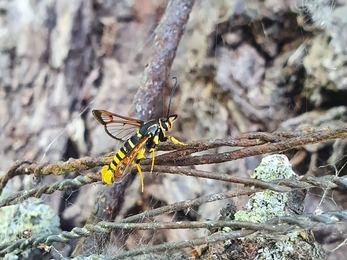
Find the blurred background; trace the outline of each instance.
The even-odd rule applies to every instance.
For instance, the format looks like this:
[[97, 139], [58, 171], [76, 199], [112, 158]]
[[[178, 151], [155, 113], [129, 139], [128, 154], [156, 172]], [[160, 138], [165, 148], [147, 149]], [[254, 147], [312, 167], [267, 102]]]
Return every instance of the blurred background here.
[[[347, 9], [345, 0], [271, 0], [259, 1], [223, 0], [217, 1], [197, 0], [180, 43], [168, 81], [156, 108], [158, 115], [166, 115], [168, 99], [173, 82], [170, 77], [177, 76], [179, 86], [173, 98], [171, 111], [179, 115], [170, 134], [184, 142], [207, 139], [223, 138], [253, 131], [271, 132], [276, 130], [291, 131], [308, 127], [340, 126], [347, 121], [347, 76]], [[160, 0], [40, 0], [0, 0], [0, 172], [5, 173], [16, 160], [31, 160], [37, 162], [51, 162], [86, 156], [99, 157], [122, 146], [107, 135], [102, 127], [91, 115], [91, 109], [102, 109], [127, 116], [150, 56], [156, 27], [165, 11], [168, 1]], [[142, 194], [138, 177], [125, 192], [125, 203], [117, 218], [175, 202], [224, 191], [235, 186], [222, 182], [175, 175], [151, 175], [144, 173], [145, 189]], [[335, 140], [291, 150], [286, 153], [297, 175], [345, 175], [346, 151], [346, 140]], [[57, 228], [68, 231], [77, 226], [83, 226], [92, 213], [96, 196], [103, 186], [99, 184], [54, 193], [41, 198], [59, 218]], [[313, 188], [306, 199], [306, 212], [337, 210], [344, 208], [346, 196], [344, 191], [326, 192]], [[139, 243], [144, 245], [192, 238], [197, 235], [183, 229], [151, 233], [143, 231], [132, 234], [126, 243], [127, 248], [135, 247]], [[201, 165], [198, 169], [248, 177], [263, 157], [257, 156], [216, 165]], [[346, 250], [345, 245], [333, 251], [345, 238], [345, 225], [328, 228], [316, 235], [316, 239], [323, 244], [331, 259], [342, 259]], [[188, 213], [163, 216], [156, 221], [217, 219], [221, 208], [227, 205], [229, 201], [219, 201], [194, 208]], [[7, 186], [8, 193], [28, 189], [81, 174], [76, 172], [65, 176], [48, 176], [39, 180], [29, 176], [15, 177]], [[72, 243], [69, 248], [58, 250], [63, 256], [75, 248]], [[234, 203], [242, 208], [245, 198], [238, 198]], [[207, 152], [209, 153], [228, 151], [226, 147]]]

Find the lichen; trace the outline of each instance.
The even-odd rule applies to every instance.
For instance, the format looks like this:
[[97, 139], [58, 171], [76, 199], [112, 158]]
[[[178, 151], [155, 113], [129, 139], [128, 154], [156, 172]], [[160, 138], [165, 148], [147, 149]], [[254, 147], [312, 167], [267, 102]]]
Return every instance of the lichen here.
[[[263, 190], [265, 191], [255, 193], [249, 200], [243, 209], [236, 212], [235, 216], [235, 220], [242, 221], [246, 221], [256, 223], [263, 223], [276, 217], [285, 215], [286, 202], [288, 201], [288, 194], [276, 192], [269, 190]], [[278, 179], [284, 179], [295, 178], [296, 174], [294, 173], [286, 156], [282, 155], [272, 155], [264, 158], [258, 167], [254, 171], [250, 178], [260, 179], [266, 181], [270, 181]], [[257, 252], [255, 259], [262, 260], [285, 259], [293, 253], [294, 247], [294, 243], [298, 236], [298, 232], [292, 232], [275, 241], [271, 240], [269, 242], [266, 236], [259, 235], [257, 238], [257, 244], [269, 245], [267, 246], [262, 246]]]
[[[48, 205], [43, 204], [41, 200], [34, 198], [30, 198], [19, 204], [0, 208], [0, 237], [1, 243], [8, 243], [13, 242], [21, 238], [26, 238], [26, 236], [45, 235], [52, 235], [57, 234], [61, 231], [59, 230], [60, 222], [59, 218]], [[17, 254], [21, 253], [23, 258], [24, 256], [27, 260], [30, 250], [26, 250], [25, 252], [16, 251], [10, 254], [7, 254], [4, 259], [17, 259]]]
[[256, 168], [251, 176], [251, 178], [258, 179], [266, 181], [270, 181], [278, 179], [288, 179], [296, 175], [293, 171], [291, 167], [291, 165], [288, 159], [285, 155], [281, 155], [277, 154], [278, 155], [271, 155], [264, 158], [262, 160], [259, 166]]
[[[247, 221], [255, 223], [262, 223], [277, 216], [283, 216], [286, 203], [288, 198], [286, 193], [281, 193], [268, 190], [263, 190], [265, 191], [255, 193], [249, 200], [243, 210], [239, 210], [235, 215], [235, 220], [242, 221]], [[260, 179], [266, 181], [270, 181], [278, 179], [288, 179], [295, 175], [286, 156], [282, 155], [272, 155], [264, 158], [258, 167], [254, 171], [250, 178]]]

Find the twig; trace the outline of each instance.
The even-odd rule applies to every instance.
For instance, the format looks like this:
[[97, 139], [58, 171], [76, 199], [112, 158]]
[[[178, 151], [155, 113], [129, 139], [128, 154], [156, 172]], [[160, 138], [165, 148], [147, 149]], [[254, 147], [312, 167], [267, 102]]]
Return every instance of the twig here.
[[[215, 173], [200, 170], [190, 169], [178, 167], [168, 166], [155, 166], [153, 170], [154, 172], [158, 172], [176, 174], [180, 174], [188, 176], [192, 176], [197, 177], [217, 180], [235, 183], [258, 187], [264, 189], [268, 189], [279, 192], [288, 192], [294, 190], [291, 188], [285, 187], [286, 181], [282, 179], [281, 186], [273, 183], [260, 180], [242, 177], [219, 173], [213, 172]], [[312, 186], [305, 183], [296, 183], [296, 188], [305, 189], [312, 187]], [[145, 171], [150, 171], [150, 166], [144, 166], [143, 169]]]
[[[87, 237], [93, 234], [106, 234], [115, 229], [122, 229], [120, 230], [129, 229], [155, 230], [164, 229], [170, 229], [205, 228], [232, 227], [237, 228], [243, 228], [247, 227], [251, 230], [260, 230], [264, 229], [273, 232], [284, 232], [288, 230], [288, 227], [270, 227], [263, 224], [246, 223], [226, 221], [215, 222], [211, 221], [201, 222], [187, 222], [165, 223], [120, 223], [104, 222], [102, 221], [95, 225], [90, 225], [88, 224], [81, 228], [76, 227], [69, 232], [65, 232], [65, 231], [58, 235], [53, 235], [37, 236], [25, 239], [21, 239], [13, 243], [7, 243], [0, 245], [0, 255], [1, 257], [8, 253], [10, 253], [17, 249], [24, 251], [31, 247], [35, 247], [41, 243], [49, 246], [54, 242], [66, 243], [74, 239], [82, 237]], [[215, 236], [210, 236], [204, 238], [207, 239]]]
[[[156, 157], [155, 161], [156, 165], [175, 165], [188, 166], [200, 164], [220, 163], [262, 154], [271, 153], [276, 153], [309, 144], [340, 138], [345, 138], [347, 135], [347, 127], [345, 126], [332, 130], [330, 129], [311, 129], [311, 133], [293, 132], [255, 133], [243, 134], [235, 138], [229, 138], [225, 140], [220, 139], [195, 142], [184, 146], [160, 145], [163, 150], [175, 148], [179, 149], [178, 151], [170, 152]], [[14, 176], [26, 174], [33, 174], [37, 176], [41, 176], [50, 174], [59, 175], [74, 171], [84, 171], [98, 166], [102, 166], [111, 162], [112, 156], [109, 154], [104, 157], [98, 158], [85, 157], [77, 159], [70, 158], [67, 162], [61, 162], [37, 164], [29, 161], [18, 162], [11, 167], [5, 176], [0, 177], [0, 192], [9, 180]], [[222, 146], [243, 147], [235, 151], [217, 154], [188, 157], [184, 156], [188, 154]], [[141, 161], [141, 165], [150, 165], [151, 159]], [[264, 143], [266, 140], [271, 142]]]
[[21, 191], [17, 193], [11, 195], [1, 200], [0, 201], [0, 207], [12, 205], [17, 204], [22, 202], [26, 199], [30, 197], [40, 198], [44, 194], [51, 194], [58, 190], [63, 191], [72, 188], [77, 188], [87, 184], [90, 184], [101, 180], [100, 176], [95, 174], [88, 174], [84, 176], [78, 176], [73, 179], [68, 179], [59, 181], [52, 184], [49, 184], [39, 187], [26, 191]]
[[[267, 139], [278, 143], [265, 143], [260, 139], [246, 141], [239, 139], [245, 145], [249, 144], [254, 146], [245, 147], [233, 152], [214, 155], [203, 156], [187, 157], [187, 165], [226, 161], [258, 154], [263, 154], [269, 152], [276, 152], [299, 146], [337, 138], [341, 138], [346, 136], [346, 126], [332, 130], [315, 130], [309, 133], [296, 137], [290, 137], [298, 134], [282, 133], [282, 137], [278, 137], [277, 133], [273, 135], [269, 134], [266, 135]], [[346, 187], [347, 182], [345, 178], [333, 176], [317, 178], [310, 177], [301, 180], [301, 182], [285, 180], [278, 181], [277, 184], [262, 182], [258, 180], [252, 180], [221, 174], [216, 174], [193, 170], [184, 169], [180, 169], [176, 167], [165, 167], [155, 166], [155, 171], [183, 174], [194, 176], [235, 182], [284, 192], [294, 188], [301, 189], [316, 186], [324, 188]], [[1, 180], [1, 185], [5, 185], [10, 178], [22, 174], [34, 174], [38, 176], [50, 174], [62, 174], [69, 171], [82, 170], [88, 169], [109, 163], [110, 157], [96, 159], [85, 157], [80, 159], [71, 159], [66, 162], [60, 162], [49, 164], [36, 164], [28, 162], [16, 163]], [[250, 194], [257, 191], [257, 189], [252, 190], [247, 188], [239, 189], [217, 195], [212, 195], [187, 202], [170, 205], [162, 208], [140, 214], [124, 220], [126, 222], [153, 216], [169, 212], [185, 209], [195, 205], [200, 205], [207, 202], [240, 195], [243, 194]], [[68, 180], [56, 183], [52, 185], [47, 185], [40, 188], [31, 190], [26, 194], [22, 192], [17, 200], [14, 196], [4, 199], [0, 205], [7, 205], [16, 203], [30, 196], [40, 196], [44, 193], [51, 193], [58, 189], [64, 189], [71, 185], [77, 187], [94, 181], [99, 178], [88, 176], [79, 178], [75, 180]], [[109, 200], [100, 200], [106, 205], [97, 205], [97, 207], [104, 208], [119, 208], [121, 203], [113, 198], [119, 198], [113, 193], [108, 191]], [[221, 140], [217, 140], [191, 144], [192, 147], [200, 147], [201, 149], [222, 144]], [[114, 219], [114, 213], [104, 213], [107, 211], [98, 211], [109, 216], [98, 216], [99, 219]], [[253, 133], [249, 135], [244, 134], [241, 138], [264, 137], [265, 135]], [[126, 185], [125, 181], [117, 185], [113, 185], [115, 189], [123, 190]], [[226, 143], [230, 145], [241, 144], [236, 141], [230, 140]], [[173, 162], [178, 164], [182, 162], [182, 158], [178, 158]], [[213, 158], [213, 161], [206, 160], [207, 157]], [[119, 205], [112, 207], [113, 202]], [[144, 160], [144, 165], [149, 161]], [[165, 164], [173, 163], [169, 161]], [[143, 166], [145, 171], [147, 166]], [[263, 143], [258, 146], [257, 143]], [[159, 158], [156, 162], [158, 165]], [[166, 156], [164, 155], [161, 160]]]
[[143, 221], [145, 219], [157, 216], [163, 214], [168, 214], [174, 212], [181, 211], [179, 210], [184, 210], [204, 204], [215, 201], [227, 199], [244, 195], [249, 195], [261, 190], [262, 189], [241, 188], [238, 188], [225, 192], [213, 194], [198, 198], [184, 201], [175, 203], [165, 206], [143, 212], [126, 218], [120, 221], [123, 223], [127, 223], [139, 221]]
[[20, 162], [16, 162], [8, 171], [4, 176], [0, 177], [0, 196], [2, 192], [4, 187], [5, 187], [9, 180], [18, 175], [19, 175], [23, 174], [17, 169], [19, 168], [25, 164], [31, 163], [31, 161], [18, 161]]
[[[256, 231], [242, 230], [240, 231], [236, 231], [225, 233], [217, 233], [209, 236], [191, 240], [186, 241], [172, 242], [164, 243], [159, 245], [142, 247], [119, 253], [112, 256], [108, 256], [107, 259], [122, 259], [128, 257], [135, 256], [143, 254], [157, 253], [170, 250], [179, 249], [195, 246], [199, 246], [201, 245], [214, 243], [222, 241], [230, 240], [245, 237], [255, 232]], [[99, 255], [93, 255], [88, 257], [88, 259], [98, 259]], [[77, 257], [73, 259], [77, 260], [81, 260], [86, 258], [82, 257]], [[102, 260], [104, 257], [102, 255]]]
[[[15, 242], [10, 243], [0, 244], [0, 255], [8, 253], [18, 248], [24, 250], [32, 245], [34, 247], [40, 243], [43, 243], [50, 246], [54, 242], [68, 242], [73, 239], [85, 237], [89, 237], [90, 235], [95, 233], [100, 234], [108, 234], [110, 230], [106, 232], [104, 228], [100, 227], [100, 222], [93, 224], [87, 224], [82, 228], [75, 228], [70, 232], [62, 232], [60, 235], [36, 237], [34, 240], [34, 237], [26, 240], [19, 240]], [[147, 211], [128, 218], [122, 220], [120, 223], [128, 223], [142, 220], [146, 218], [152, 217], [163, 214], [177, 211], [187, 209], [191, 207], [219, 200], [226, 199], [238, 196], [245, 195], [249, 195], [255, 192], [260, 191], [260, 189], [242, 188], [234, 189], [227, 192], [209, 195], [204, 197], [199, 198], [180, 202], [159, 208]]]
[[12, 166], [9, 170], [4, 176], [0, 177], [0, 194], [7, 183], [10, 179], [16, 176], [33, 174], [37, 177], [42, 176], [53, 174], [54, 175], [61, 175], [65, 174], [69, 172], [79, 171], [83, 171], [107, 164], [109, 160], [105, 160], [104, 156], [101, 158], [83, 157], [78, 159], [74, 159], [70, 158], [69, 160], [64, 162], [60, 161], [48, 164], [49, 163], [34, 163], [30, 161], [26, 161], [18, 162]]
[[[270, 182], [254, 179], [235, 176], [219, 173], [214, 173], [191, 169], [169, 166], [154, 166], [154, 172], [159, 173], [181, 174], [189, 176], [212, 179], [229, 182], [243, 184], [247, 186], [254, 186], [263, 189], [268, 189], [279, 192], [287, 192], [296, 189], [306, 189], [314, 187], [318, 187], [324, 189], [344, 188], [347, 189], [347, 176], [330, 176], [312, 177], [314, 176], [303, 177], [298, 181], [284, 179], [282, 180], [277, 180]], [[40, 198], [44, 194], [51, 194], [57, 190], [65, 190], [73, 187], [76, 188], [84, 185], [93, 183], [101, 180], [99, 175], [90, 173], [84, 176], [79, 176], [74, 179], [63, 180], [26, 191], [21, 191], [13, 194], [5, 198], [0, 201], [0, 207], [17, 204], [30, 197]], [[143, 172], [150, 171], [150, 166], [142, 166]]]
[[258, 230], [258, 231], [265, 230], [271, 232], [277, 232], [281, 233], [286, 232], [294, 228], [287, 225], [277, 226], [273, 225], [272, 226], [265, 223], [257, 223], [234, 221], [223, 221], [190, 221], [170, 222], [166, 222], [162, 223], [158, 222], [142, 223], [125, 223], [103, 222], [99, 222], [98, 225], [104, 228], [109, 231], [114, 229], [118, 229], [125, 230], [125, 229], [132, 230], [149, 230], [172, 229], [194, 229], [201, 228], [212, 229], [218, 228], [229, 227], [235, 230], [239, 229], [243, 229]]
[[[70, 232], [63, 232], [58, 235], [54, 235], [38, 236], [26, 239], [21, 239], [13, 243], [5, 243], [0, 245], [0, 257], [17, 249], [23, 251], [30, 247], [35, 247], [39, 244], [42, 243], [46, 245], [50, 245], [54, 242], [66, 243], [73, 239], [90, 236], [92, 234], [105, 234], [114, 229], [150, 229], [154, 230], [172, 228], [207, 228], [212, 226], [216, 227], [225, 226], [236, 228], [242, 228], [254, 230], [267, 230], [271, 232], [284, 232], [295, 227], [278, 226], [278, 224], [286, 223], [292, 225], [298, 226], [307, 229], [313, 228], [322, 223], [327, 224], [332, 224], [347, 220], [347, 210], [326, 212], [320, 215], [308, 214], [292, 217], [286, 216], [282, 217], [278, 217], [270, 222], [258, 224], [243, 222], [224, 221], [218, 222], [213, 221], [199, 222], [154, 223], [126, 223], [129, 221], [135, 221], [147, 217], [156, 215], [159, 211], [153, 210], [148, 214], [140, 214], [132, 218], [125, 219], [119, 223], [107, 222], [103, 221], [96, 224], [88, 224], [81, 228], [75, 228]], [[171, 212], [167, 209], [160, 211], [164, 213]], [[171, 209], [180, 210], [172, 204]], [[184, 202], [180, 205], [186, 204], [185, 208], [190, 207]], [[135, 248], [130, 252], [137, 252]], [[193, 201], [197, 202], [197, 200], [191, 200]], [[233, 195], [237, 195], [235, 192]], [[209, 237], [203, 238], [208, 239]], [[206, 198], [204, 202], [206, 203]], [[272, 225], [277, 224], [277, 226]]]
[[319, 215], [311, 214], [304, 214], [294, 217], [284, 216], [280, 216], [268, 222], [270, 224], [281, 224], [285, 223], [298, 226], [307, 229], [312, 229], [320, 225], [321, 224], [335, 224], [341, 222], [347, 222], [347, 210], [343, 210], [339, 211], [333, 211], [325, 212]]
[[190, 157], [186, 156], [178, 158], [173, 159], [164, 154], [162, 157], [158, 157], [155, 164], [169, 164], [179, 166], [185, 166], [207, 164], [211, 164], [225, 162], [252, 156], [268, 154], [269, 153], [278, 153], [286, 151], [294, 148], [301, 147], [306, 145], [339, 138], [347, 138], [347, 126], [345, 125], [335, 129], [310, 129], [313, 131], [309, 133], [303, 133], [297, 137], [287, 138], [278, 142], [274, 143], [267, 143], [255, 146], [242, 148], [236, 151], [228, 152], [217, 154], [210, 154], [199, 156], [192, 156]]
[[156, 29], [156, 36], [154, 40], [152, 51], [151, 58], [144, 72], [142, 79], [142, 84], [134, 98], [133, 104], [134, 114], [136, 118], [147, 120], [153, 116], [156, 107], [158, 103], [159, 96], [162, 92], [164, 85], [170, 74], [171, 68], [176, 52], [179, 43], [184, 32], [185, 26], [188, 21], [189, 16], [195, 1], [193, 0], [170, 0], [160, 23]]

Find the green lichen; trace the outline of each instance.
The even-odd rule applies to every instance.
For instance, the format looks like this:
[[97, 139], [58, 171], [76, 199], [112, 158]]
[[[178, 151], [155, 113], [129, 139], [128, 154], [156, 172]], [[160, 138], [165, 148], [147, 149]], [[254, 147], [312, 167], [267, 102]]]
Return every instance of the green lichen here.
[[[1, 243], [7, 243], [14, 242], [23, 237], [23, 232], [26, 232], [33, 236], [38, 235], [47, 235], [60, 233], [60, 222], [59, 218], [48, 205], [43, 204], [41, 200], [33, 198], [29, 198], [20, 204], [0, 208], [0, 239]], [[27, 258], [30, 250], [23, 252], [16, 252], [6, 255], [4, 259], [16, 259], [18, 258], [16, 254], [21, 253], [21, 257]], [[2, 199], [9, 195], [6, 190], [0, 199]], [[11, 185], [9, 182], [6, 186], [7, 191], [7, 186]]]
[[285, 204], [287, 200], [287, 196], [288, 195], [268, 190], [264, 190], [266, 191], [254, 194], [246, 205], [243, 210], [239, 210], [235, 215], [235, 220], [242, 221], [246, 221], [256, 223], [262, 223], [268, 220], [278, 216], [283, 216], [284, 212]]
[[[260, 260], [279, 260], [292, 259], [294, 248], [295, 248], [294, 243], [298, 238], [300, 235], [298, 231], [294, 231], [285, 235], [279, 236], [277, 241], [273, 241], [270, 246], [265, 246], [259, 249], [255, 258], [255, 259]], [[266, 240], [266, 238], [259, 236], [258, 241], [258, 242], [262, 243], [269, 245], [269, 241]]]
[[[243, 209], [235, 213], [235, 220], [242, 221], [247, 221], [255, 223], [262, 223], [275, 217], [284, 215], [285, 206], [288, 199], [286, 193], [280, 193], [269, 190], [265, 190], [262, 192], [258, 192], [253, 195]], [[291, 177], [296, 174], [292, 170], [291, 165], [285, 155], [272, 155], [264, 158], [258, 167], [254, 171], [250, 178], [260, 179], [266, 181], [270, 181], [278, 179], [286, 179]]]
[[251, 176], [251, 178], [264, 180], [265, 181], [270, 181], [278, 179], [288, 179], [295, 175], [291, 167], [291, 165], [288, 159], [285, 155], [273, 155], [263, 158], [259, 166], [256, 168]]
[[[285, 213], [285, 209], [288, 198], [286, 193], [281, 193], [268, 190], [263, 190], [265, 191], [255, 193], [249, 200], [243, 209], [236, 212], [235, 216], [235, 220], [242, 221], [246, 221], [256, 223], [262, 223], [279, 216], [283, 216]], [[292, 170], [291, 165], [285, 155], [272, 155], [264, 158], [259, 166], [254, 171], [251, 178], [260, 179], [266, 181], [270, 181], [278, 179], [284, 179], [295, 178], [296, 174]], [[292, 255], [294, 248], [294, 242], [298, 236], [298, 232], [293, 232], [284, 236], [270, 244], [266, 236], [267, 235], [257, 237], [257, 244], [265, 244], [257, 251], [256, 259], [263, 260], [285, 259]], [[272, 246], [266, 246], [264, 245], [271, 245]]]

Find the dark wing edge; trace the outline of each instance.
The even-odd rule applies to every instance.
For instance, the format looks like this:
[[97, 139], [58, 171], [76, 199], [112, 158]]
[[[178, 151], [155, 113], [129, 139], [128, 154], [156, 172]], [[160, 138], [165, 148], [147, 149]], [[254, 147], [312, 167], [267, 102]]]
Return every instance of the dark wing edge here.
[[[92, 113], [99, 123], [103, 125], [106, 133], [111, 137], [117, 140], [121, 141], [125, 141], [134, 133], [135, 129], [141, 126], [143, 122], [143, 121], [139, 120], [129, 117], [122, 116], [105, 110], [92, 110]], [[123, 133], [122, 137], [117, 136], [121, 133]], [[118, 124], [118, 126], [116, 127], [112, 127], [116, 125]], [[113, 132], [112, 128], [114, 128]]]

